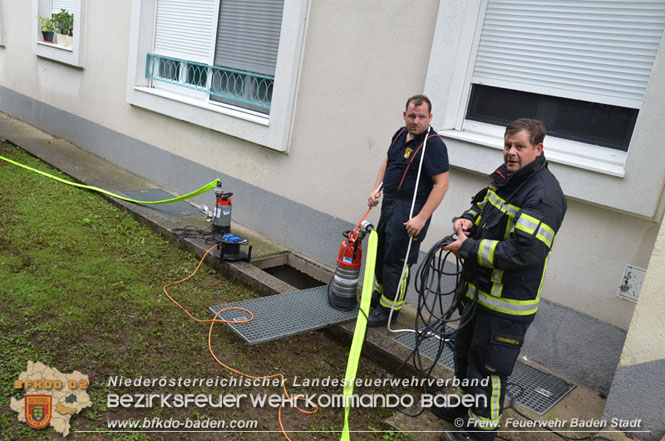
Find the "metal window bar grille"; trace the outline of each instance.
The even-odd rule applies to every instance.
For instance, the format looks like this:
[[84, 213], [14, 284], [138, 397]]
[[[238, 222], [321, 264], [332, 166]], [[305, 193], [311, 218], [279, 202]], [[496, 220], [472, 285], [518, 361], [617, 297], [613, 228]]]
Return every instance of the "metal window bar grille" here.
[[242, 71], [215, 66], [148, 53], [146, 63], [146, 79], [162, 82], [198, 91], [229, 100], [234, 103], [255, 106], [265, 109], [270, 109], [274, 81], [273, 77]]

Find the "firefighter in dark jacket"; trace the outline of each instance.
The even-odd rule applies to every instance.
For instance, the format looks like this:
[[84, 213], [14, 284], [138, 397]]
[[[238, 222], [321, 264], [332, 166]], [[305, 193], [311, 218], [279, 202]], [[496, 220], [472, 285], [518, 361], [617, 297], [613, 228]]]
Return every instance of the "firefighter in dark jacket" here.
[[437, 416], [451, 422], [458, 418], [455, 426], [462, 426], [458, 432], [443, 433], [441, 440], [467, 440], [490, 441], [495, 439], [504, 403], [507, 379], [511, 374], [529, 325], [533, 320], [538, 308], [547, 262], [566, 211], [566, 201], [558, 181], [548, 169], [543, 150], [545, 127], [539, 120], [520, 119], [508, 124], [504, 137], [504, 164], [490, 175], [491, 185], [480, 192], [473, 198], [471, 208], [454, 220], [453, 227], [457, 234], [457, 240], [445, 248], [464, 260], [461, 288], [465, 297], [463, 308], [472, 308], [472, 299], [478, 297], [472, 320], [457, 332], [454, 343], [455, 375], [458, 379], [476, 380], [477, 385], [457, 389], [459, 394], [469, 394], [475, 398], [473, 407], [436, 407], [432, 409]]

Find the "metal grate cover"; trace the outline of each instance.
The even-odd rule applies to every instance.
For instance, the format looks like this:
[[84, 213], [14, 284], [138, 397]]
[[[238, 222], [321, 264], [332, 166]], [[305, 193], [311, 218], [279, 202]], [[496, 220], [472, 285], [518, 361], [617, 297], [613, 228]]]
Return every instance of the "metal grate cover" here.
[[[237, 306], [250, 310], [254, 315], [254, 319], [248, 323], [236, 324], [227, 324], [250, 345], [269, 341], [336, 324], [355, 319], [357, 315], [357, 308], [346, 312], [337, 310], [328, 305], [327, 294], [327, 285], [313, 288], [216, 306], [208, 308], [215, 314], [222, 309], [231, 306]], [[220, 314], [218, 318], [226, 320], [235, 320], [240, 321], [249, 318], [246, 312], [238, 310], [229, 310]]]
[[[144, 206], [153, 210], [165, 218], [170, 219], [202, 215], [202, 213], [195, 207], [184, 201], [161, 204], [149, 204]], [[146, 201], [156, 201], [174, 198], [174, 195], [170, 194], [163, 190], [159, 189], [144, 189], [140, 190], [128, 190], [122, 191], [122, 194], [132, 199]]]
[[[515, 402], [542, 416], [571, 391], [576, 386], [550, 374], [542, 372], [517, 360], [512, 374], [507, 381], [519, 385], [517, 386], [509, 385], [507, 396], [518, 395]], [[433, 338], [423, 341], [419, 348], [420, 354], [432, 360], [436, 357], [439, 345], [439, 341]], [[454, 371], [454, 359], [452, 350], [447, 345], [436, 362]], [[407, 333], [394, 337], [395, 341], [411, 349], [415, 348], [415, 333]]]

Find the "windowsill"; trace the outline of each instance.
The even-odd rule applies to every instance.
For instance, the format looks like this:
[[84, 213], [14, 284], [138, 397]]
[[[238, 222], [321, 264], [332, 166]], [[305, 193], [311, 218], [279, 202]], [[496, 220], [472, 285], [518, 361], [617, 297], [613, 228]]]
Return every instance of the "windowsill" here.
[[268, 116], [261, 116], [250, 111], [246, 111], [221, 104], [211, 104], [205, 101], [161, 89], [137, 86], [133, 89], [138, 92], [153, 95], [200, 108], [209, 111], [241, 119], [265, 126], [270, 126]]
[[[562, 164], [598, 173], [619, 177], [624, 177], [625, 171], [626, 152], [553, 137], [545, 137], [544, 152], [548, 161]], [[442, 130], [438, 131], [441, 137], [464, 141], [477, 145], [501, 151], [503, 150], [503, 136], [504, 128], [467, 120], [464, 131], [450, 130]]]
[[37, 40], [37, 44], [57, 49], [66, 51], [73, 52], [73, 48], [69, 47], [66, 47], [53, 42], [49, 42], [42, 40]]

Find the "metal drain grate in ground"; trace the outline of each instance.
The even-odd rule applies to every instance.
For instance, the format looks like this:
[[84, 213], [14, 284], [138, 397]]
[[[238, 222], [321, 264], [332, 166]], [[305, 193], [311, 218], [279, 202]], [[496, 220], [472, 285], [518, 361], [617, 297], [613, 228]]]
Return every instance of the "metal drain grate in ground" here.
[[[254, 315], [254, 319], [248, 323], [234, 324], [227, 324], [250, 345], [274, 340], [312, 330], [321, 328], [355, 319], [357, 315], [357, 308], [347, 312], [339, 311], [329, 306], [327, 298], [327, 285], [288, 293], [279, 294], [211, 307], [209, 309], [215, 314], [222, 309], [231, 306], [237, 306], [250, 310]], [[241, 321], [250, 317], [246, 312], [238, 310], [230, 310], [220, 313], [218, 319]]]
[[[203, 214], [197, 208], [184, 201], [161, 204], [150, 204], [145, 206], [155, 211], [162, 216], [168, 219], [180, 218], [192, 216], [198, 216]], [[174, 195], [170, 194], [163, 190], [159, 189], [146, 189], [142, 190], [127, 190], [120, 192], [128, 197], [136, 200], [149, 201], [156, 201], [174, 198]]]
[[[542, 372], [521, 362], [517, 361], [512, 374], [507, 381], [518, 385], [508, 385], [508, 396], [517, 395], [515, 402], [542, 416], [571, 391], [576, 386], [550, 374]], [[439, 347], [438, 339], [432, 338], [422, 342], [419, 349], [421, 355], [434, 361]], [[436, 362], [452, 370], [454, 369], [453, 351], [447, 345]], [[411, 349], [415, 348], [415, 338], [414, 333], [407, 333], [394, 337], [395, 341]]]

